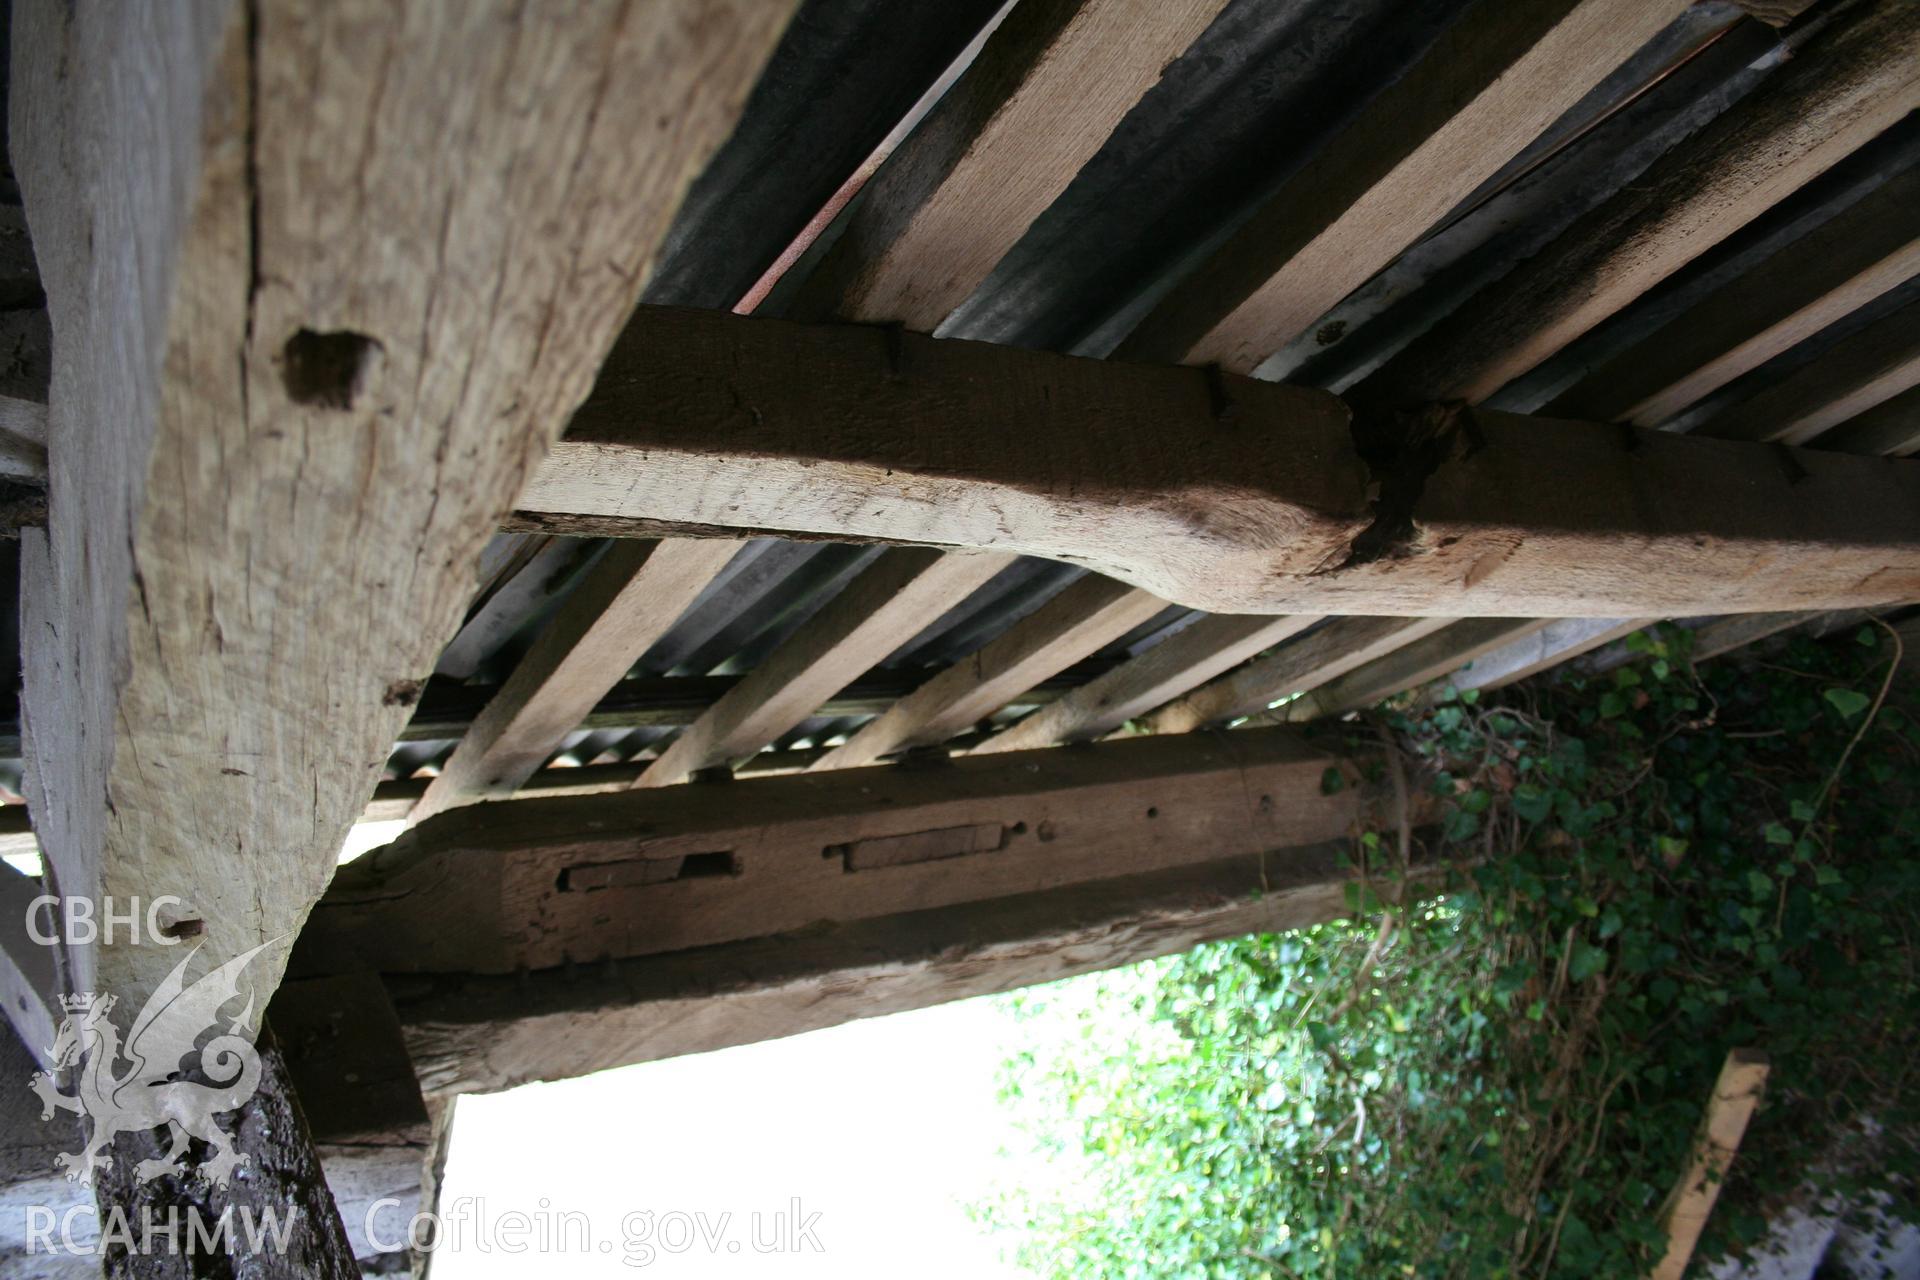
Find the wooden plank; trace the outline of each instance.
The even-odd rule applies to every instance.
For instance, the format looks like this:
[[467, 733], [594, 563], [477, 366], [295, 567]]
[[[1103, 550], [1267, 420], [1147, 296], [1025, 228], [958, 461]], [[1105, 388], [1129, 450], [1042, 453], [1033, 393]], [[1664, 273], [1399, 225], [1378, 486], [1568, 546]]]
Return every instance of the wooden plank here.
[[[568, 1078], [620, 1066], [745, 1044], [1049, 981], [1191, 949], [1205, 941], [1321, 923], [1346, 916], [1347, 850], [1333, 845], [1246, 856], [979, 903], [968, 903], [603, 966], [413, 986], [398, 1004], [403, 1028], [424, 1089], [434, 1094], [498, 1090], [533, 1081]], [[1416, 890], [1438, 881], [1433, 869], [1415, 869]]]
[[1765, 1053], [1751, 1049], [1730, 1050], [1716, 1083], [1690, 1161], [1662, 1209], [1662, 1221], [1669, 1238], [1666, 1252], [1650, 1274], [1653, 1280], [1681, 1280], [1749, 1122], [1760, 1101], [1771, 1065]]
[[[414, 827], [404, 839], [345, 867], [298, 945], [300, 972], [511, 972], [646, 955], [1059, 887], [1342, 837], [1380, 800], [1355, 764], [1307, 747], [1291, 729], [1219, 736], [1139, 737], [1076, 751], [964, 758], [938, 768], [852, 771], [462, 808]], [[855, 851], [865, 842], [961, 831], [991, 826], [988, 840], [972, 833], [947, 855], [865, 870]], [[1355, 786], [1325, 796], [1320, 782], [1327, 768], [1341, 769]]]
[[[23, 544], [26, 695], [35, 818], [64, 893], [125, 900], [177, 894], [199, 920], [209, 959], [297, 932], [468, 594], [476, 556], [551, 439], [583, 396], [635, 298], [686, 186], [732, 125], [792, 6], [787, 0], [700, 0], [558, 9], [533, 26], [506, 0], [388, 10], [206, 0], [193, 6], [17, 4], [11, 139], [59, 350], [49, 403], [51, 529]], [[167, 947], [122, 945], [76, 953], [72, 985], [112, 991], [131, 1010], [178, 959]], [[284, 963], [276, 950], [249, 974], [264, 998]]]
[[1355, 670], [1272, 712], [1273, 723], [1299, 723], [1369, 707], [1392, 696], [1438, 679], [1459, 667], [1546, 627], [1546, 619], [1483, 618], [1460, 621]]
[[1808, 443], [1811, 448], [1867, 455], [1906, 457], [1920, 449], [1920, 386], [1896, 395], [1812, 438]]
[[1360, 456], [1342, 402], [1327, 393], [1194, 370], [1125, 364], [843, 326], [644, 308], [629, 326], [595, 393], [523, 495], [523, 510], [566, 513], [578, 531], [776, 530], [1031, 553], [1080, 563], [1180, 604], [1221, 613], [1620, 617], [1795, 608], [1863, 607], [1920, 594], [1920, 468], [1838, 455], [1760, 447], [1608, 425], [1556, 422], [1480, 410], [1403, 426], [1432, 433], [1415, 448], [1371, 448], [1377, 473]]
[[413, 823], [457, 805], [512, 794], [540, 767], [642, 655], [673, 624], [740, 547], [735, 540], [666, 539], [658, 543], [616, 542], [588, 573], [471, 728], [410, 816]]
[[975, 290], [1029, 226], [1060, 194], [1138, 100], [1223, 8], [1226, 0], [1022, 0], [995, 31], [973, 63], [869, 185], [842, 235], [784, 310], [794, 318], [884, 321], [930, 331]]
[[1715, 438], [1800, 444], [1920, 384], [1920, 303], [1915, 301], [1853, 333], [1778, 384], [1725, 409], [1695, 429], [1694, 434]]
[[1350, 617], [1337, 619], [1272, 653], [1188, 694], [1149, 717], [1147, 726], [1155, 733], [1183, 733], [1264, 711], [1274, 702], [1289, 695], [1308, 692], [1348, 672], [1414, 642], [1449, 624], [1448, 618]]
[[1010, 563], [1010, 557], [993, 554], [959, 555], [918, 548], [889, 550], [772, 653], [695, 723], [687, 728], [637, 780], [636, 787], [657, 787], [682, 782], [698, 770], [728, 766], [762, 748], [811, 714], [823, 702], [894, 651]]
[[1741, 102], [1668, 153], [1631, 184], [1414, 342], [1355, 389], [1359, 402], [1390, 407], [1427, 401], [1480, 400], [1548, 358], [1920, 106], [1920, 6], [1870, 3], [1838, 14]]
[[1617, 418], [1653, 427], [1920, 272], [1920, 237], [1915, 236], [1912, 209], [1920, 202], [1920, 168], [1900, 175], [1600, 365], [1548, 405], [1545, 412], [1595, 418]]
[[1142, 322], [1116, 353], [1121, 359], [1210, 363], [1247, 374], [1406, 249], [1686, 8], [1680, 0], [1551, 0], [1547, 3], [1474, 5], [1444, 33], [1418, 64], [1384, 90]]
[[1007, 704], [1042, 680], [1142, 625], [1168, 606], [1160, 598], [1093, 573], [1069, 585], [1061, 593], [976, 652], [940, 673], [871, 721], [812, 767], [821, 770], [866, 765], [901, 749], [944, 742]]
[[1034, 713], [973, 749], [972, 755], [1017, 751], [1101, 737], [1320, 621], [1317, 616], [1247, 616], [1222, 614], [1203, 617], [1103, 676]]
[[1655, 618], [1558, 619], [1534, 632], [1479, 657], [1449, 675], [1444, 683], [1460, 691], [1498, 688], [1528, 678], [1658, 622]]

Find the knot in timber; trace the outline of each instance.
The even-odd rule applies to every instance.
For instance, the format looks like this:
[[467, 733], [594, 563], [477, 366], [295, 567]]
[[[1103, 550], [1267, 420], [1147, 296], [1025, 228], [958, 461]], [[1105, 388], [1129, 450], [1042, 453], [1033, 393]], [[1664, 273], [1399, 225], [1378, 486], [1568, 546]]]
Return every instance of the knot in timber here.
[[1369, 468], [1377, 494], [1372, 503], [1374, 519], [1352, 542], [1347, 558], [1333, 569], [1337, 571], [1412, 552], [1416, 529], [1414, 514], [1429, 478], [1446, 462], [1471, 456], [1485, 444], [1470, 405], [1460, 401], [1433, 402], [1387, 415], [1356, 415], [1352, 429], [1356, 448]]

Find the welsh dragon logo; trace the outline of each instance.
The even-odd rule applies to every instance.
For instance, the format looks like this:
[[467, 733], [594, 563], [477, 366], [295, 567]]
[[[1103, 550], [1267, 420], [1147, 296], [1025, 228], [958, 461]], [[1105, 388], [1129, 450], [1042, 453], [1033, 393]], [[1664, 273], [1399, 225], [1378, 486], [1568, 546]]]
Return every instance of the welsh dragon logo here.
[[[272, 941], [241, 955], [187, 986], [184, 976], [199, 948], [189, 953], [151, 995], [123, 1042], [110, 1016], [117, 1002], [113, 996], [89, 994], [62, 999], [67, 1013], [50, 1050], [53, 1070], [36, 1073], [29, 1082], [43, 1102], [42, 1120], [52, 1119], [56, 1109], [74, 1112], [92, 1125], [82, 1150], [55, 1157], [69, 1180], [90, 1186], [96, 1168], [108, 1166], [111, 1146], [119, 1134], [169, 1127], [172, 1146], [164, 1157], [140, 1161], [134, 1170], [138, 1182], [185, 1171], [182, 1161], [190, 1138], [200, 1139], [213, 1150], [198, 1172], [217, 1186], [227, 1185], [235, 1168], [248, 1160], [213, 1117], [243, 1105], [259, 1087], [261, 1062], [252, 1042], [253, 994], [249, 987], [245, 1008], [198, 1050], [197, 1066], [212, 1085], [184, 1079], [183, 1059], [195, 1052], [197, 1039], [218, 1027], [221, 1010], [240, 994], [239, 979], [246, 965]], [[59, 1092], [58, 1074], [71, 1071], [77, 1087], [73, 1095]]]

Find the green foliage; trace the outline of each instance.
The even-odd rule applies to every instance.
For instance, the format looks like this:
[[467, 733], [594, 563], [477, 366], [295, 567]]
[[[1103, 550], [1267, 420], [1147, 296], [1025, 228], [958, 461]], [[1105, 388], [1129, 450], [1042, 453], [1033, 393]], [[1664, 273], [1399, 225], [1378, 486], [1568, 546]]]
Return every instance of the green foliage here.
[[1682, 1166], [1722, 1059], [1736, 1045], [1767, 1049], [1775, 1063], [1769, 1091], [1701, 1248], [1707, 1257], [1756, 1239], [1767, 1204], [1813, 1176], [1838, 1191], [1911, 1194], [1920, 1121], [1914, 1062], [1916, 876], [1912, 803], [1920, 787], [1920, 723], [1898, 699], [1879, 701], [1893, 654], [1877, 628], [1852, 643], [1797, 642], [1778, 664], [1691, 666], [1683, 632], [1634, 636], [1638, 665], [1497, 705], [1461, 699], [1386, 719], [1406, 775], [1426, 778], [1445, 803], [1434, 855], [1466, 865], [1443, 896], [1397, 909], [1401, 833], [1367, 833], [1356, 850], [1355, 919], [1281, 935], [1252, 936], [1010, 998], [1036, 1039], [1008, 1068], [1006, 1088], [1059, 1177], [1009, 1193], [985, 1211], [1021, 1239], [1020, 1259], [1042, 1275], [1066, 1277], [1617, 1277], [1644, 1274], [1661, 1245], [1658, 1206]]

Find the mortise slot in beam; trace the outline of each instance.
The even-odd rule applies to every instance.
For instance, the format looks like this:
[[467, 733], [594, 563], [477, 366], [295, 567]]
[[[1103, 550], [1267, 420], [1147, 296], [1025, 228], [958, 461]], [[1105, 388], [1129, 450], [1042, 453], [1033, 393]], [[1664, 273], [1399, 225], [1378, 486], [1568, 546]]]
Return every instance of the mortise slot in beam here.
[[[830, 845], [823, 851], [824, 857], [841, 859], [845, 870], [849, 873], [891, 867], [898, 867], [1000, 850], [1006, 845], [1007, 828], [996, 821], [866, 839], [849, 843]], [[1024, 833], [1024, 823], [1016, 828]]]

